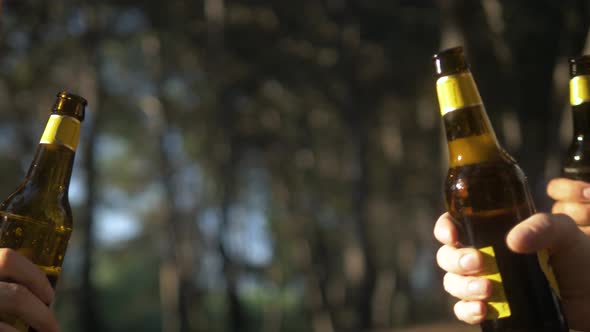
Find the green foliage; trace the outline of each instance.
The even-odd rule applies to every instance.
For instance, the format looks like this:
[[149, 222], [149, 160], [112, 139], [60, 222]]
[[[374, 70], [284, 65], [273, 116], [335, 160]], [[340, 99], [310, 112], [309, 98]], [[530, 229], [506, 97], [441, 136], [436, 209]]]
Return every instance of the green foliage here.
[[146, 238], [139, 238], [123, 247], [97, 253], [97, 260], [95, 264], [95, 275], [94, 280], [97, 287], [99, 307], [107, 309], [101, 313], [105, 320], [104, 325], [111, 331], [128, 331], [132, 330], [151, 331], [161, 331], [161, 323], [158, 284], [158, 260], [153, 248], [145, 245], [150, 241]]

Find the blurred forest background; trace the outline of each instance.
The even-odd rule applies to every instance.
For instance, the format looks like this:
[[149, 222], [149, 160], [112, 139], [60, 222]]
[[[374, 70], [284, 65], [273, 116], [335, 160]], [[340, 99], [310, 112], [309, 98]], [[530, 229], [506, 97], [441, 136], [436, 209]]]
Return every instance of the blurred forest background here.
[[[452, 300], [442, 291], [442, 274], [433, 261], [437, 247], [430, 230], [443, 209], [442, 181], [446, 171], [446, 154], [435, 96], [431, 55], [442, 48], [464, 44], [491, 119], [503, 144], [519, 161], [531, 180], [540, 210], [549, 210], [550, 204], [543, 191], [547, 180], [559, 174], [562, 150], [570, 139], [571, 122], [567, 102], [567, 57], [581, 54], [587, 44], [590, 9], [588, 0], [538, 1], [491, 0], [473, 1], [431, 0], [274, 0], [149, 0], [55, 1], [4, 0], [1, 17], [0, 50], [0, 198], [11, 192], [25, 174], [56, 93], [64, 87], [90, 100], [70, 192], [76, 223], [55, 305], [63, 331], [268, 332], [396, 331], [411, 326], [452, 321]], [[458, 332], [462, 324], [448, 330]]]

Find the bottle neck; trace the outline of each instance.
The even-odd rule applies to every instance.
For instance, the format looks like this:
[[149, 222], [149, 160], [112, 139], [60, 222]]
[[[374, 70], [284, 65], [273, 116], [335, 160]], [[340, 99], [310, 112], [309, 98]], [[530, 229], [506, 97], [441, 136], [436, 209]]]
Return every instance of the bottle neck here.
[[76, 119], [69, 116], [52, 114], [51, 115], [36, 151], [35, 156], [27, 173], [25, 180], [26, 184], [30, 185], [34, 185], [37, 189], [62, 194], [57, 197], [67, 197], [68, 190], [72, 171], [75, 153], [79, 138], [80, 126], [80, 122]]
[[573, 128], [573, 133], [576, 137], [581, 135], [586, 136], [590, 139], [590, 102], [586, 102], [579, 105], [572, 106]]
[[470, 72], [467, 71], [442, 77], [437, 80], [437, 93], [444, 124], [449, 151], [449, 166], [454, 167], [499, 160], [502, 154], [497, 139], [485, 110], [475, 82]]
[[573, 77], [570, 81], [570, 103], [572, 107], [573, 125], [573, 130], [574, 136], [582, 139], [583, 140], [585, 136], [590, 135], [590, 75], [582, 75]]

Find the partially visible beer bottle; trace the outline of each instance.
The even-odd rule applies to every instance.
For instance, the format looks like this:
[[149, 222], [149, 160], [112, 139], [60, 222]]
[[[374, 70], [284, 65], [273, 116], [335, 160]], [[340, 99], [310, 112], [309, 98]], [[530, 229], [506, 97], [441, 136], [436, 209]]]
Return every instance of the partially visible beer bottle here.
[[456, 221], [460, 233], [462, 245], [476, 247], [485, 257], [485, 271], [483, 275], [492, 281], [493, 293], [488, 303], [488, 314], [481, 325], [482, 331], [539, 332], [567, 332], [568, 328], [561, 310], [556, 282], [549, 265], [547, 253], [531, 254], [517, 254], [509, 250], [505, 241], [508, 231], [519, 222], [533, 214], [535, 209], [525, 176], [515, 161], [499, 144], [485, 110], [477, 88], [464, 57], [462, 47], [441, 51], [433, 57], [437, 78], [436, 87], [448, 145], [449, 157], [449, 169], [445, 186], [445, 194], [447, 209]]
[[563, 176], [572, 179], [590, 182], [590, 54], [576, 58], [569, 59], [570, 69], [570, 102], [572, 110], [573, 120], [573, 139], [568, 150], [563, 169]]
[[[21, 185], [0, 204], [0, 247], [12, 248], [31, 260], [43, 270], [53, 287], [56, 285], [72, 229], [72, 214], [68, 198], [68, 191], [75, 153], [78, 142], [81, 122], [84, 118], [86, 100], [76, 95], [66, 92], [59, 92], [50, 116], [30, 167]], [[27, 331], [27, 326], [19, 320], [8, 317], [2, 317], [3, 321], [10, 323], [20, 331]]]

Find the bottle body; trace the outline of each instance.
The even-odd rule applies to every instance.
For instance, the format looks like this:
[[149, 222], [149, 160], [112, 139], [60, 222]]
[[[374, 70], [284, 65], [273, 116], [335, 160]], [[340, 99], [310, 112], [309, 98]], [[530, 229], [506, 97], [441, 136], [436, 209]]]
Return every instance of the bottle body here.
[[570, 59], [570, 103], [572, 112], [573, 126], [573, 138], [569, 147], [564, 161], [562, 173], [564, 177], [576, 180], [590, 182], [590, 56], [582, 56], [582, 57]]
[[[0, 247], [14, 249], [40, 267], [46, 274], [51, 284], [55, 287], [72, 230], [73, 220], [67, 193], [67, 183], [56, 191], [48, 190], [40, 182], [28, 177], [18, 189], [0, 204]], [[73, 166], [74, 152], [62, 145], [40, 144], [34, 158], [36, 164], [62, 164], [59, 170], [53, 169], [38, 175], [51, 179], [53, 171], [63, 172], [69, 177]]]
[[[68, 197], [68, 190], [80, 128], [85, 100], [72, 94], [60, 93], [28, 171], [22, 184], [0, 204], [0, 247], [13, 249], [29, 259], [44, 271], [51, 285], [55, 288], [58, 279], [72, 229], [73, 219]], [[24, 322], [11, 317], [1, 317], [3, 321], [9, 323], [21, 332], [34, 330], [28, 328]]]
[[449, 151], [449, 169], [445, 184], [445, 197], [447, 209], [456, 222], [462, 245], [477, 248], [485, 257], [485, 269], [482, 275], [491, 281], [493, 286], [492, 297], [487, 301], [488, 313], [481, 327], [484, 332], [516, 331], [555, 332], [569, 331], [563, 315], [558, 297], [558, 288], [545, 251], [530, 255], [516, 254], [508, 249], [505, 238], [511, 228], [534, 213], [535, 209], [525, 175], [511, 156], [499, 145], [472, 77], [460, 54], [441, 54], [444, 62], [446, 56], [462, 58], [449, 61], [453, 66], [436, 72], [443, 73], [437, 80], [437, 90]]
[[525, 176], [518, 166], [510, 158], [496, 161], [450, 168], [447, 177], [445, 194], [448, 210], [457, 223], [462, 244], [477, 248], [483, 253], [486, 260], [485, 276], [492, 280], [493, 288], [492, 296], [488, 304], [488, 315], [481, 326], [483, 332], [492, 331], [567, 331], [557, 296], [543, 270], [543, 264], [548, 269], [547, 257], [535, 254], [526, 255], [513, 253], [506, 245], [505, 238], [510, 229], [519, 222], [532, 215], [535, 211]]

